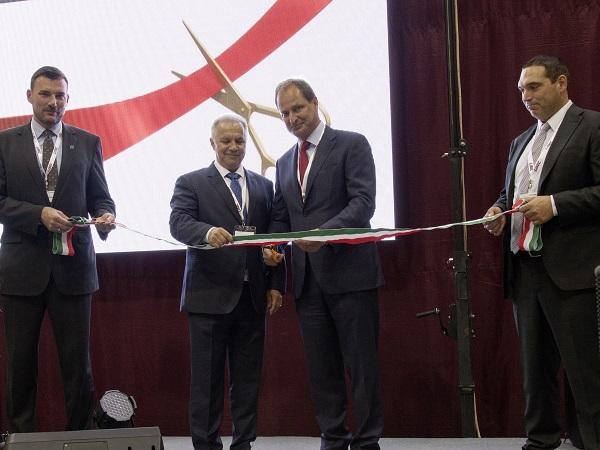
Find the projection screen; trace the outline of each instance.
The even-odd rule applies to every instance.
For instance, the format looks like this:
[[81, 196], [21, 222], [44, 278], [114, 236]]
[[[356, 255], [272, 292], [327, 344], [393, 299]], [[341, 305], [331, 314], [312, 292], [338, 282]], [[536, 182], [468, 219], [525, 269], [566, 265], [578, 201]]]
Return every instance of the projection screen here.
[[[272, 163], [296, 142], [274, 111], [274, 89], [278, 82], [292, 76], [309, 80], [333, 128], [354, 130], [367, 136], [373, 149], [377, 171], [377, 206], [372, 227], [394, 227], [386, 0], [254, 0], [249, 2], [228, 0], [130, 0], [118, 2], [106, 0], [45, 0], [0, 3], [0, 59], [3, 65], [3, 100], [0, 104], [0, 130], [28, 122], [32, 109], [25, 96], [31, 74], [42, 65], [53, 65], [64, 71], [69, 80], [70, 99], [64, 121], [98, 134], [102, 138], [107, 179], [117, 207], [117, 221], [153, 237], [171, 240], [168, 225], [170, 199], [177, 176], [210, 164], [215, 158], [209, 143], [211, 121], [230, 110], [224, 104], [239, 108], [249, 105], [257, 110], [249, 117], [257, 138], [262, 144], [260, 151], [249, 136], [244, 167], [274, 178]], [[103, 243], [94, 235], [97, 252], [160, 250], [183, 248], [119, 228]], [[217, 96], [224, 87], [229, 95]]]

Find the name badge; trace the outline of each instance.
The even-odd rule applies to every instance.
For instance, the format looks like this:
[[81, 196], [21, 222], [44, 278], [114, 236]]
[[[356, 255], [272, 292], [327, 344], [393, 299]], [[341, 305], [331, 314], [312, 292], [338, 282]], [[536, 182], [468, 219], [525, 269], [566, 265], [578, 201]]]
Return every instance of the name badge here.
[[236, 225], [234, 228], [234, 236], [241, 236], [252, 235], [256, 234], [256, 227], [252, 226]]

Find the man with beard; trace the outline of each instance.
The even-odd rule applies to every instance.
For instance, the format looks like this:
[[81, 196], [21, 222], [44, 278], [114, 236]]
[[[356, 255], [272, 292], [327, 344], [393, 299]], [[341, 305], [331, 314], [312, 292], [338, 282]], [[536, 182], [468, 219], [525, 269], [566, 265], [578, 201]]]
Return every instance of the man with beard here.
[[90, 228], [84, 226], [72, 235], [73, 257], [53, 254], [53, 239], [71, 230], [73, 225], [68, 219], [73, 216], [97, 218], [96, 228], [101, 238], [105, 239], [114, 226], [115, 205], [109, 193], [104, 173], [102, 151], [99, 137], [61, 122], [69, 99], [67, 78], [58, 68], [44, 66], [33, 74], [27, 97], [33, 108], [33, 119], [25, 125], [0, 132], [0, 222], [4, 226], [0, 245], [0, 298], [4, 312], [7, 354], [6, 409], [9, 432], [33, 432], [34, 428], [38, 359], [38, 344], [42, 320], [46, 311], [51, 322], [59, 358], [66, 402], [67, 430], [85, 429], [90, 426], [94, 391], [89, 352], [91, 296], [98, 288], [95, 253]]

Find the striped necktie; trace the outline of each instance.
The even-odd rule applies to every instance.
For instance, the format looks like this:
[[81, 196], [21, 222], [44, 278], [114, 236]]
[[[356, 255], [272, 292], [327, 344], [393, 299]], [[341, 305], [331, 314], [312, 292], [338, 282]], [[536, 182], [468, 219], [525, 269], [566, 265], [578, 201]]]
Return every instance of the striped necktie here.
[[[546, 122], [542, 126], [534, 139], [531, 150], [531, 154], [534, 167], [529, 169], [529, 162], [528, 160], [518, 186], [516, 199], [518, 199], [524, 194], [528, 193], [532, 185], [531, 171], [537, 171], [539, 165], [539, 159], [547, 134], [550, 129], [550, 125]], [[511, 252], [516, 253], [520, 250], [519, 243], [520, 236], [522, 232], [524, 221], [524, 215], [521, 213], [516, 213], [512, 215], [511, 239]]]

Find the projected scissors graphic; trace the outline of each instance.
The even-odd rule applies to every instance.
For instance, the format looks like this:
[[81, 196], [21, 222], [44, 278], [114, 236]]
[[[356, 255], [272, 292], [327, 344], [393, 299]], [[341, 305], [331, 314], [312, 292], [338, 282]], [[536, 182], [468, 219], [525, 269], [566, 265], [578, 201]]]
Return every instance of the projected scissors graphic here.
[[[236, 88], [230, 79], [196, 36], [187, 24], [183, 20], [183, 24], [206, 60], [209, 66], [222, 85], [222, 89], [211, 97], [230, 110], [244, 118], [247, 121], [249, 134], [261, 158], [261, 173], [264, 175], [267, 169], [275, 166], [275, 159], [268, 154], [258, 134], [250, 122], [250, 117], [254, 112], [277, 118], [280, 118], [279, 111], [275, 108], [258, 104], [245, 100]], [[319, 102], [319, 109], [327, 125], [330, 125], [331, 121], [328, 113]], [[173, 74], [181, 79], [185, 78], [185, 75], [172, 70]]]

